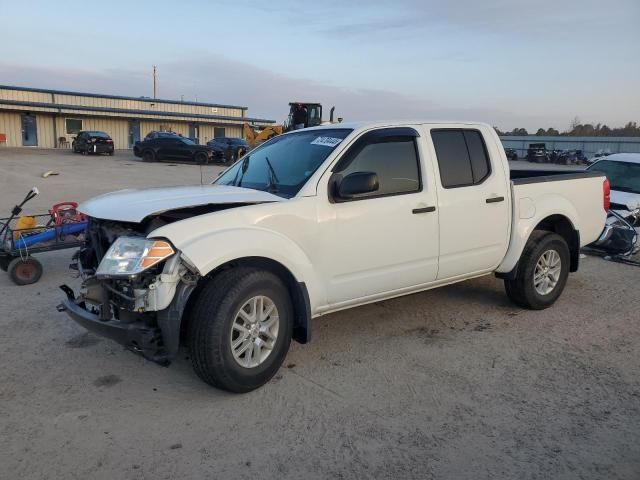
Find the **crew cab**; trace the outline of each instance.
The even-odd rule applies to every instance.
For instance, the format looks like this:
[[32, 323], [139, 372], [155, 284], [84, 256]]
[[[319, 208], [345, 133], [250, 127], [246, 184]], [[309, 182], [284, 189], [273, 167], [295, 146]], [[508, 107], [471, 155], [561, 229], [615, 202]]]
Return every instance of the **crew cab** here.
[[569, 273], [578, 269], [580, 247], [595, 241], [603, 229], [608, 205], [608, 182], [602, 172], [510, 171], [503, 147], [493, 128], [481, 123], [345, 123], [306, 129], [274, 137], [237, 161], [211, 184], [121, 191], [97, 197], [79, 206], [89, 219], [86, 246], [75, 256], [83, 281], [79, 295], [64, 286], [67, 297], [59, 307], [87, 329], [113, 339], [153, 361], [167, 365], [176, 354], [181, 343], [187, 346], [195, 372], [208, 384], [233, 392], [248, 392], [268, 382], [282, 364], [292, 339], [304, 344], [311, 340], [312, 318], [337, 311], [494, 273], [504, 280], [507, 295], [518, 306], [539, 310], [551, 306], [563, 291]]

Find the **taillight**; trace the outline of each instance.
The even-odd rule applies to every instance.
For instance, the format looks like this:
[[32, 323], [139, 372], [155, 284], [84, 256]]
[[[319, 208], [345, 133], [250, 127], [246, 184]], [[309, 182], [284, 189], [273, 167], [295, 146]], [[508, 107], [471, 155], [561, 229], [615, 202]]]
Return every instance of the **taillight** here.
[[611, 203], [610, 188], [610, 184], [609, 180], [605, 178], [603, 182], [603, 207], [606, 213], [607, 212], [608, 212], [610, 208]]
[[107, 138], [106, 143], [113, 143], [113, 140], [112, 139], [108, 139]]

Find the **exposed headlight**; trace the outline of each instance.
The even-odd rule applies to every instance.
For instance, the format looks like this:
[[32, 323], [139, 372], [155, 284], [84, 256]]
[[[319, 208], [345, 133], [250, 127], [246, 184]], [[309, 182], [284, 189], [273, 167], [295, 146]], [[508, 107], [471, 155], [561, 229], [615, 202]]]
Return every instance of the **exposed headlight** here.
[[137, 237], [119, 237], [111, 246], [102, 260], [96, 272], [97, 275], [114, 276], [129, 276], [138, 274], [147, 269], [172, 256], [175, 252], [170, 243], [164, 240], [148, 239]]

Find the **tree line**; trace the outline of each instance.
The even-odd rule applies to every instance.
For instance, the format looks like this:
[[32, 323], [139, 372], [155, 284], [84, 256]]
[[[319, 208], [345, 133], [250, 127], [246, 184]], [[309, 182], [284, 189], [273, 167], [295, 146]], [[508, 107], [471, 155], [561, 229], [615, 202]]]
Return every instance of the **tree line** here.
[[[593, 136], [600, 137], [640, 137], [640, 126], [635, 122], [629, 122], [622, 127], [617, 127], [611, 128], [604, 124], [599, 123], [595, 124], [582, 124], [576, 116], [566, 131], [561, 132], [556, 129], [551, 127], [547, 129], [539, 128], [534, 135], [539, 136], [584, 136], [589, 137]], [[531, 135], [525, 128], [515, 128], [509, 132], [503, 132], [495, 126], [496, 133], [503, 136]]]

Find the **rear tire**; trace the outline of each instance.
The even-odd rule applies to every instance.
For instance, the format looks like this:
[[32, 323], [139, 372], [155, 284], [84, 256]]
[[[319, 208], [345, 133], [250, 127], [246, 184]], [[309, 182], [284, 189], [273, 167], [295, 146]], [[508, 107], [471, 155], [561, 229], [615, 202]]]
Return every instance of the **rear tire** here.
[[202, 152], [198, 152], [194, 157], [195, 162], [198, 164], [208, 164], [208, 157], [206, 153]]
[[16, 258], [9, 263], [7, 271], [12, 281], [17, 285], [27, 285], [37, 283], [42, 276], [43, 270], [42, 264], [39, 261], [32, 257], [28, 257], [24, 259]]
[[524, 308], [538, 310], [548, 308], [557, 300], [566, 286], [570, 265], [570, 253], [569, 248], [564, 238], [554, 233], [546, 231], [534, 231], [528, 241], [518, 263], [515, 279], [504, 279], [506, 294], [514, 304]]
[[146, 150], [142, 152], [142, 160], [145, 162], [150, 162], [154, 161], [156, 157], [153, 151], [151, 150]]
[[[245, 393], [261, 387], [273, 377], [280, 367], [289, 349], [293, 325], [293, 309], [288, 290], [281, 280], [271, 272], [243, 267], [224, 271], [209, 281], [197, 298], [189, 325], [187, 341], [194, 370], [201, 379], [212, 386], [234, 393]], [[261, 298], [258, 317], [264, 313], [266, 319], [242, 325], [245, 315], [240, 312], [256, 298]], [[277, 322], [275, 334], [263, 337], [262, 322]], [[240, 346], [249, 345], [246, 352], [240, 352], [244, 357], [238, 358]], [[268, 310], [263, 305], [273, 305], [272, 313], [267, 316]], [[243, 365], [245, 361], [249, 365], [252, 359], [258, 364], [248, 366]], [[254, 350], [254, 343], [261, 346]], [[248, 350], [255, 352], [249, 357]], [[269, 343], [269, 348], [262, 348]]]

